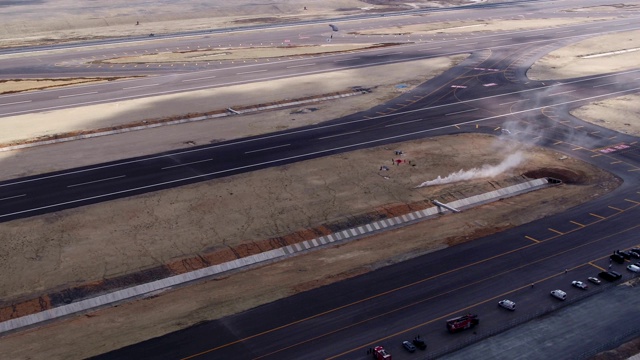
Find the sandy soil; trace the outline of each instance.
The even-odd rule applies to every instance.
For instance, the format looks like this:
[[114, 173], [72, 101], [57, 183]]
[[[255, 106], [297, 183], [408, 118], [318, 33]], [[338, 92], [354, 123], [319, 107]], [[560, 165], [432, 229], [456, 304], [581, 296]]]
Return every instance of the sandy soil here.
[[[444, 193], [473, 192], [492, 185], [486, 180], [443, 188], [412, 189], [416, 183], [458, 170], [498, 161], [500, 157], [492, 149], [496, 138], [489, 136], [460, 135], [365, 150], [206, 183], [14, 222], [3, 225], [0, 243], [10, 242], [0, 252], [13, 254], [2, 259], [6, 267], [2, 274], [11, 281], [1, 297], [23, 295], [58, 284], [62, 276], [68, 281], [83, 281], [124, 272], [213, 248], [215, 238], [222, 246], [311, 226], [320, 222], [335, 220], [387, 204], [401, 204]], [[12, 359], [43, 358], [66, 359], [83, 358], [188, 326], [202, 320], [221, 317], [330, 282], [357, 275], [391, 263], [549, 215], [545, 202], [553, 199], [569, 207], [589, 196], [611, 190], [616, 184], [611, 177], [573, 159], [560, 160], [560, 155], [547, 150], [531, 151], [523, 165], [513, 171], [518, 175], [532, 167], [571, 168], [579, 184], [560, 186], [394, 231], [392, 247], [389, 234], [381, 234], [334, 248], [325, 249], [222, 279], [188, 287], [153, 298], [99, 311], [0, 339], [5, 356]], [[379, 165], [389, 161], [398, 147], [417, 163], [416, 167], [391, 167], [388, 181], [378, 174]], [[35, 173], [59, 166], [56, 155], [41, 163], [25, 154], [21, 161], [36, 161], [20, 168], [18, 174]], [[76, 146], [86, 149], [99, 144], [94, 141], [64, 145], [66, 154], [78, 153]], [[211, 211], [221, 200], [228, 206], [244, 204], [236, 211]], [[14, 168], [5, 165], [29, 151], [11, 155], [2, 160], [3, 168]], [[258, 200], [274, 204], [282, 202], [290, 206], [260, 208]], [[164, 231], [174, 235], [161, 246], [156, 244]], [[266, 193], [258, 189], [272, 183], [281, 183], [287, 186], [268, 189]], [[130, 252], [140, 257], [140, 262], [126, 263]], [[209, 212], [226, 220], [215, 223], [207, 217]], [[340, 111], [351, 111], [350, 104], [345, 100]], [[375, 100], [384, 100], [391, 94], [377, 94]], [[97, 161], [100, 151], [94, 151], [90, 161]], [[274, 126], [262, 124], [259, 133]], [[322, 212], [310, 212], [319, 203]], [[201, 135], [202, 142], [216, 137]], [[109, 140], [126, 148], [132, 145]], [[199, 215], [191, 217], [183, 215], [188, 211]], [[636, 132], [638, 123], [628, 126]], [[169, 148], [186, 145], [170, 143]], [[105, 253], [105, 259], [98, 258], [97, 253]], [[296, 220], [281, 221], [294, 215]], [[43, 232], [32, 231], [42, 226]], [[446, 149], [439, 155], [436, 149]], [[509, 181], [504, 178], [492, 181]]]

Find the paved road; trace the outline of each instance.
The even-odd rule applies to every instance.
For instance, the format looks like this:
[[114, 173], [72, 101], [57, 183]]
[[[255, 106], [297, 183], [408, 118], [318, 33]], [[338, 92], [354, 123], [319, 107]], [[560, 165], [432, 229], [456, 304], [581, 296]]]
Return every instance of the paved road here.
[[[366, 349], [379, 343], [392, 350], [395, 359], [413, 358], [399, 347], [400, 341], [419, 333], [429, 341], [429, 354], [446, 353], [460, 344], [483, 337], [561, 305], [547, 293], [558, 287], [568, 292], [570, 302], [592, 292], [570, 288], [570, 280], [587, 278], [608, 265], [607, 257], [611, 250], [640, 245], [638, 236], [640, 195], [637, 186], [640, 174], [640, 151], [637, 139], [581, 122], [567, 115], [567, 109], [600, 99], [639, 91], [640, 75], [635, 71], [547, 83], [528, 81], [522, 76], [536, 56], [577, 38], [556, 39], [563, 36], [558, 30], [516, 35], [491, 51], [477, 51], [465, 63], [386, 105], [317, 126], [164, 154], [0, 183], [0, 220], [5, 221], [169, 187], [355, 149], [435, 135], [474, 131], [499, 133], [506, 125], [512, 136], [529, 139], [607, 169], [625, 180], [618, 190], [558, 215], [492, 236], [393, 265], [362, 276], [284, 299], [246, 312], [177, 332], [105, 355], [100, 358], [171, 358], [250, 359], [273, 357], [281, 359], [317, 358], [366, 359]], [[481, 315], [481, 325], [473, 332], [450, 335], [444, 329], [444, 319], [471, 311]], [[361, 67], [387, 57], [392, 61], [410, 58], [411, 52], [399, 54], [370, 52], [346, 62]], [[583, 34], [633, 28], [632, 20], [607, 22], [607, 28], [594, 29], [592, 24], [569, 29]], [[518, 310], [513, 314], [497, 308], [496, 302], [505, 296], [517, 301]], [[485, 44], [461, 44], [459, 52], [486, 49]], [[454, 47], [460, 41], [442, 40], [447, 47]], [[283, 71], [281, 64], [272, 71]], [[539, 36], [539, 42], [528, 42]]]

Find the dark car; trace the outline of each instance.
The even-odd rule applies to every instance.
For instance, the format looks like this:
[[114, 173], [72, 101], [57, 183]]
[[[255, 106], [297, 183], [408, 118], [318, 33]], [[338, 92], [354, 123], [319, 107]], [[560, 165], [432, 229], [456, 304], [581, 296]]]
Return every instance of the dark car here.
[[416, 348], [413, 344], [408, 341], [403, 341], [402, 344], [403, 346], [407, 351], [412, 353], [415, 352]]
[[621, 251], [619, 250], [613, 253], [622, 256], [623, 258], [628, 260], [631, 259], [631, 253], [627, 251]]
[[638, 259], [640, 258], [640, 252], [634, 251], [629, 251], [629, 252], [631, 256], [632, 257]]
[[413, 339], [413, 345], [422, 350], [425, 350], [427, 347], [426, 343], [423, 339], [418, 336]]
[[617, 253], [615, 253], [610, 256], [610, 259], [620, 264], [624, 263], [625, 260], [623, 256]]
[[598, 274], [599, 277], [608, 281], [614, 281], [618, 280], [622, 278], [622, 276], [620, 273], [613, 271], [603, 271]]

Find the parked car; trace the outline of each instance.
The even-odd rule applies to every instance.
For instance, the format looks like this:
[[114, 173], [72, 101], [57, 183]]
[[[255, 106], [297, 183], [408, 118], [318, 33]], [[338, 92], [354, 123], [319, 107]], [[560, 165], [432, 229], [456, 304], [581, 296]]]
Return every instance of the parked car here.
[[632, 257], [638, 259], [640, 258], [640, 251], [638, 251], [631, 249], [633, 250], [629, 250], [629, 252], [631, 256]]
[[618, 250], [613, 254], [617, 254], [623, 257], [624, 259], [629, 260], [631, 257], [631, 253], [627, 251], [624, 251]]
[[632, 264], [630, 265], [628, 265], [627, 268], [630, 271], [636, 273], [640, 273], [640, 266]]
[[594, 277], [588, 277], [588, 279], [587, 280], [595, 284], [600, 285], [601, 283], [601, 282], [598, 278]]
[[619, 273], [615, 271], [603, 271], [598, 274], [598, 276], [601, 278], [608, 281], [614, 281], [618, 280], [622, 278], [622, 275]]
[[550, 292], [551, 296], [555, 297], [561, 300], [566, 300], [566, 294], [564, 291], [557, 289]]
[[585, 290], [588, 289], [588, 285], [585, 283], [581, 281], [572, 281], [572, 285], [575, 287]]
[[426, 350], [427, 346], [425, 340], [418, 336], [413, 339], [413, 345], [422, 350]]
[[624, 263], [625, 260], [623, 256], [617, 253], [615, 253], [610, 256], [610, 259], [620, 264]]
[[415, 352], [416, 348], [411, 342], [407, 341], [403, 341], [402, 344], [403, 346], [407, 351], [412, 353]]
[[515, 306], [516, 306], [515, 302], [512, 301], [507, 299], [505, 299], [498, 302], [498, 305], [506, 309], [513, 311], [515, 310]]

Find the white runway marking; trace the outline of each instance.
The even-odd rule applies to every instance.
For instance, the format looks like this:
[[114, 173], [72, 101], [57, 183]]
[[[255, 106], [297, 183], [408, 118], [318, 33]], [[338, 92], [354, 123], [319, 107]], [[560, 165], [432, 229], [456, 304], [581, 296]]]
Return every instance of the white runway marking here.
[[351, 132], [345, 133], [340, 134], [332, 135], [324, 137], [321, 137], [319, 138], [320, 140], [325, 139], [336, 137], [349, 135], [352, 134], [358, 133], [361, 131], [355, 131]]
[[148, 84], [146, 85], [140, 85], [129, 87], [122, 88], [124, 89], [122, 90], [133, 89], [147, 87], [156, 86], [160, 84]]
[[68, 187], [74, 187], [101, 182], [107, 181], [111, 180], [125, 177], [127, 175], [122, 175], [120, 176], [112, 177], [98, 180], [82, 183], [70, 185], [66, 186]]
[[445, 116], [455, 115], [458, 114], [470, 112], [478, 110], [477, 108], [473, 108], [475, 109], [470, 109], [456, 112], [445, 114]]
[[213, 159], [205, 159], [207, 160], [203, 160], [192, 162], [175, 165], [165, 167], [161, 168], [162, 170], [174, 168], [191, 165], [194, 164], [206, 162], [215, 160]]
[[275, 146], [267, 148], [258, 149], [256, 150], [246, 151], [245, 154], [253, 153], [258, 152], [265, 151], [278, 148], [286, 147], [292, 145], [290, 144], [285, 144], [283, 145]]
[[64, 95], [58, 96], [58, 98], [63, 98], [79, 96], [94, 94], [95, 94], [99, 93], [96, 91], [92, 91], [94, 92], [89, 92], [76, 94]]

